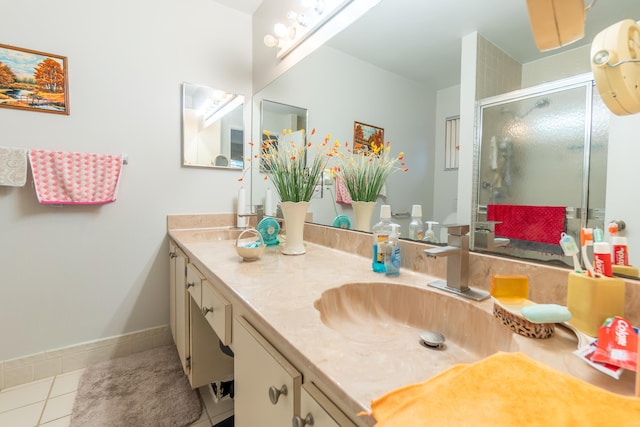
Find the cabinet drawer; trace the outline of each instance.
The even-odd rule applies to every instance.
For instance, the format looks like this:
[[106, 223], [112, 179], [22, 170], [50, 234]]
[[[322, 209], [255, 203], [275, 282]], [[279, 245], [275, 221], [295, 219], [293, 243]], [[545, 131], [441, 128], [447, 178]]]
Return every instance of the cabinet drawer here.
[[220, 340], [224, 345], [228, 345], [231, 341], [232, 313], [232, 306], [214, 287], [207, 279], [202, 281], [202, 312], [208, 322], [214, 330]]
[[202, 306], [202, 284], [204, 277], [200, 272], [193, 264], [189, 263], [186, 269], [186, 287], [189, 293], [199, 308], [203, 307]]

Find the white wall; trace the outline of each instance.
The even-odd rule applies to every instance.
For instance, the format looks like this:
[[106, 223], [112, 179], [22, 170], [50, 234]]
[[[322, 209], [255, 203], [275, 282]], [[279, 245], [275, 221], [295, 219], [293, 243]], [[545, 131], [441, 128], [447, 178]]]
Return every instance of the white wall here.
[[[384, 128], [385, 141], [391, 141], [391, 154], [396, 155], [403, 150], [405, 154], [408, 173], [396, 172], [388, 179], [386, 203], [392, 204], [392, 211], [410, 211], [412, 204], [422, 204], [425, 214], [431, 214], [433, 194], [435, 94], [422, 86], [329, 47], [324, 46], [305, 58], [256, 95], [254, 99], [254, 120], [253, 139], [259, 141], [259, 107], [261, 98], [309, 109], [308, 140], [315, 144], [321, 143], [327, 134], [331, 134], [331, 143], [337, 139], [342, 145], [345, 141], [352, 143], [354, 120]], [[332, 194], [325, 193], [324, 199], [312, 199], [310, 209], [314, 215], [314, 222], [331, 224], [335, 215]], [[261, 178], [254, 179], [253, 188], [253, 203], [261, 203], [267, 183]], [[353, 216], [351, 208], [337, 205], [338, 213]], [[309, 134], [313, 127], [317, 132], [314, 137]], [[403, 234], [408, 232], [405, 227]]]
[[199, 83], [247, 95], [251, 94], [251, 17], [208, 0], [184, 0], [179, 2], [133, 1], [88, 2], [80, 0], [61, 0], [51, 7], [44, 7], [38, 2], [32, 0], [3, 3], [0, 37], [1, 43], [67, 56], [69, 70], [70, 116], [0, 109], [1, 146], [129, 154], [129, 165], [124, 166], [117, 202], [102, 206], [68, 206], [59, 208], [38, 204], [30, 178], [24, 188], [0, 187], [0, 347], [0, 360], [16, 357], [168, 323], [168, 248], [166, 234], [166, 214], [175, 213], [232, 212], [239, 172], [181, 167], [180, 98], [182, 81]]
[[423, 219], [427, 220], [433, 220], [442, 224], [448, 215], [457, 211], [458, 189], [458, 170], [445, 170], [445, 123], [447, 118], [460, 115], [460, 85], [451, 87], [437, 91], [437, 102], [435, 126], [435, 157], [436, 161], [434, 167], [434, 189], [433, 208], [432, 215]]

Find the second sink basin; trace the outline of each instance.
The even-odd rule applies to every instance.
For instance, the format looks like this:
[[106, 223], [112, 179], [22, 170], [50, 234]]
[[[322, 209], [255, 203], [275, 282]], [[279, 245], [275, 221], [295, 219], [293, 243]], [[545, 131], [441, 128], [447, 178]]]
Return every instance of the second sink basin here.
[[511, 344], [512, 334], [510, 330], [499, 323], [490, 311], [491, 305], [476, 303], [440, 293], [431, 289], [384, 282], [351, 283], [327, 290], [315, 301], [314, 306], [319, 312], [323, 323], [353, 341], [367, 343], [376, 343], [387, 345], [404, 345], [404, 343], [418, 343], [420, 332], [427, 330], [441, 333], [445, 336], [447, 348], [459, 348], [478, 357], [485, 357], [498, 351], [508, 351]]

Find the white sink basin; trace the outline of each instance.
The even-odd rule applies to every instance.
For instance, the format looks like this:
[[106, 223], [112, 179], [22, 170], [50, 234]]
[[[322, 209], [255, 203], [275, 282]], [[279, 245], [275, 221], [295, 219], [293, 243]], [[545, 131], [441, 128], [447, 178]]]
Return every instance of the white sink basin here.
[[320, 312], [322, 323], [353, 341], [365, 343], [378, 343], [388, 345], [414, 345], [421, 342], [419, 336], [421, 332], [427, 330], [441, 333], [445, 336], [446, 344], [444, 351], [456, 349], [471, 353], [480, 359], [498, 351], [508, 351], [512, 342], [512, 332], [497, 321], [491, 312], [492, 301], [478, 303], [443, 294], [429, 288], [420, 288], [401, 284], [374, 282], [372, 283], [351, 283], [325, 291], [313, 306]]

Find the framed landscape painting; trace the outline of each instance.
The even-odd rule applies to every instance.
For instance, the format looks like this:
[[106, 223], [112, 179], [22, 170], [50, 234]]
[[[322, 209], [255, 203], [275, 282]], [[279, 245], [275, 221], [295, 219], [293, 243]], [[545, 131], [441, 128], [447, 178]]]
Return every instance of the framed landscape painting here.
[[6, 45], [0, 44], [0, 107], [69, 115], [67, 63], [67, 57]]
[[372, 152], [379, 154], [384, 146], [384, 129], [382, 128], [355, 121], [354, 124], [354, 151], [358, 153], [367, 152]]

